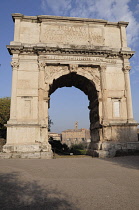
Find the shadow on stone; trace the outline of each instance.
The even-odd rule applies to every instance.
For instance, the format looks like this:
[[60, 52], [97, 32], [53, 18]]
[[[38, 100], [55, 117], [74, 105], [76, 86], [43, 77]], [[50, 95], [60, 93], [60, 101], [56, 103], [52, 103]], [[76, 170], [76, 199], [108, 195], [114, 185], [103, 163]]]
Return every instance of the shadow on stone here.
[[65, 210], [75, 210], [79, 209], [77, 208], [71, 203], [67, 200], [68, 198], [66, 195], [61, 193], [56, 190], [52, 190], [44, 188], [37, 183], [36, 181], [30, 182], [22, 182], [18, 180], [20, 174], [16, 173], [1, 173], [0, 176], [0, 209], [5, 210], [13, 209], [20, 210], [30, 209], [41, 210]]
[[113, 163], [113, 164], [122, 166], [122, 167], [134, 169], [139, 169], [139, 155], [134, 156], [136, 155], [132, 156], [126, 156], [118, 157], [103, 159], [104, 161], [108, 161]]

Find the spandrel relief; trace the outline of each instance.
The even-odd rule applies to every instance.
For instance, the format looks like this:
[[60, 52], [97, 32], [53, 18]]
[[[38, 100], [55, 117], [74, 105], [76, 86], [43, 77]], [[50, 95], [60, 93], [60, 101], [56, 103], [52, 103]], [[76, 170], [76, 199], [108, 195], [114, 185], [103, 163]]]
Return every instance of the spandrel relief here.
[[58, 78], [58, 77], [66, 74], [69, 73], [68, 68], [68, 66], [64, 65], [55, 66], [55, 65], [52, 66], [50, 65], [46, 66], [45, 67], [45, 80], [44, 78], [45, 82], [45, 83], [49, 83], [49, 80]]
[[91, 80], [95, 83], [97, 89], [99, 90], [100, 88], [100, 77], [99, 73], [98, 68], [88, 67], [79, 67], [78, 69], [78, 73], [83, 76], [86, 77]]

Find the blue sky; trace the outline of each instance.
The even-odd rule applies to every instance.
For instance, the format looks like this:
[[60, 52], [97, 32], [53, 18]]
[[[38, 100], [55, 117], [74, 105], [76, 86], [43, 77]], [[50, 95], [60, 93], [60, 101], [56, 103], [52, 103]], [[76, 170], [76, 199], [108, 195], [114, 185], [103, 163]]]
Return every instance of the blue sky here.
[[[120, 21], [126, 21], [130, 23], [127, 29], [128, 45], [131, 49], [137, 52], [130, 60], [132, 68], [130, 73], [133, 107], [134, 116], [135, 120], [139, 122], [139, 0], [5, 0], [1, 1], [0, 24], [1, 29], [0, 33], [0, 97], [11, 96], [11, 85], [12, 73], [10, 64], [11, 60], [11, 56], [9, 55], [5, 45], [9, 45], [10, 41], [13, 41], [14, 28], [14, 24], [11, 17], [11, 13], [20, 13], [31, 16], [38, 15], [54, 15], [63, 16], [80, 17], [102, 19], [115, 22]], [[74, 88], [62, 88], [55, 91], [51, 96], [51, 107], [49, 111], [50, 116], [54, 124], [52, 127], [52, 132], [60, 132], [63, 130], [74, 127], [74, 122], [77, 121], [79, 122], [79, 128], [89, 128], [89, 112], [88, 108], [89, 103], [87, 97], [84, 93], [77, 89], [73, 87]]]

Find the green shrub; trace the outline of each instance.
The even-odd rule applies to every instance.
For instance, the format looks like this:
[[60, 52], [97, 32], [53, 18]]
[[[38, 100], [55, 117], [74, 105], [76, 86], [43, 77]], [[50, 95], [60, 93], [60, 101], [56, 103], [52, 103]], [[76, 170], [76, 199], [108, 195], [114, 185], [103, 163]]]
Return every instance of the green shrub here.
[[71, 150], [70, 148], [70, 152], [74, 154], [75, 155], [86, 155], [86, 151], [84, 146], [81, 142], [80, 144], [76, 144], [72, 145]]

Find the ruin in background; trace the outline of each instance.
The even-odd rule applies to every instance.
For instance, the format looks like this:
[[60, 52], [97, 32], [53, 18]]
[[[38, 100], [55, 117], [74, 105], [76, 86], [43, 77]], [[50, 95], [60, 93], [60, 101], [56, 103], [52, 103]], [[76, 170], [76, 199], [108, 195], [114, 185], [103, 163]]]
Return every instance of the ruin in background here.
[[69, 147], [73, 146], [71, 145], [79, 144], [83, 144], [87, 145], [91, 142], [90, 131], [89, 129], [85, 129], [85, 128], [78, 129], [78, 122], [75, 122], [75, 128], [73, 129], [69, 129], [62, 131], [61, 138], [62, 136], [62, 143], [68, 144], [66, 145]]
[[10, 119], [7, 123], [7, 142], [2, 151], [10, 157], [33, 158], [51, 158], [52, 154], [51, 147], [48, 142], [48, 109], [50, 105], [50, 99], [51, 95], [57, 88], [74, 86], [82, 91], [88, 96], [90, 113], [90, 124], [91, 142], [89, 146], [90, 155], [95, 153], [102, 157], [114, 156], [116, 151], [120, 150], [139, 149], [137, 138], [137, 124], [133, 119], [131, 94], [129, 73], [131, 69], [129, 59], [133, 56], [134, 52], [127, 46], [126, 33], [127, 22], [109, 22], [105, 20], [66, 17], [46, 16], [26, 16], [17, 13], [12, 15], [15, 24], [14, 39], [7, 48], [12, 56], [12, 60], [11, 64], [13, 70], [12, 85], [11, 108]]

